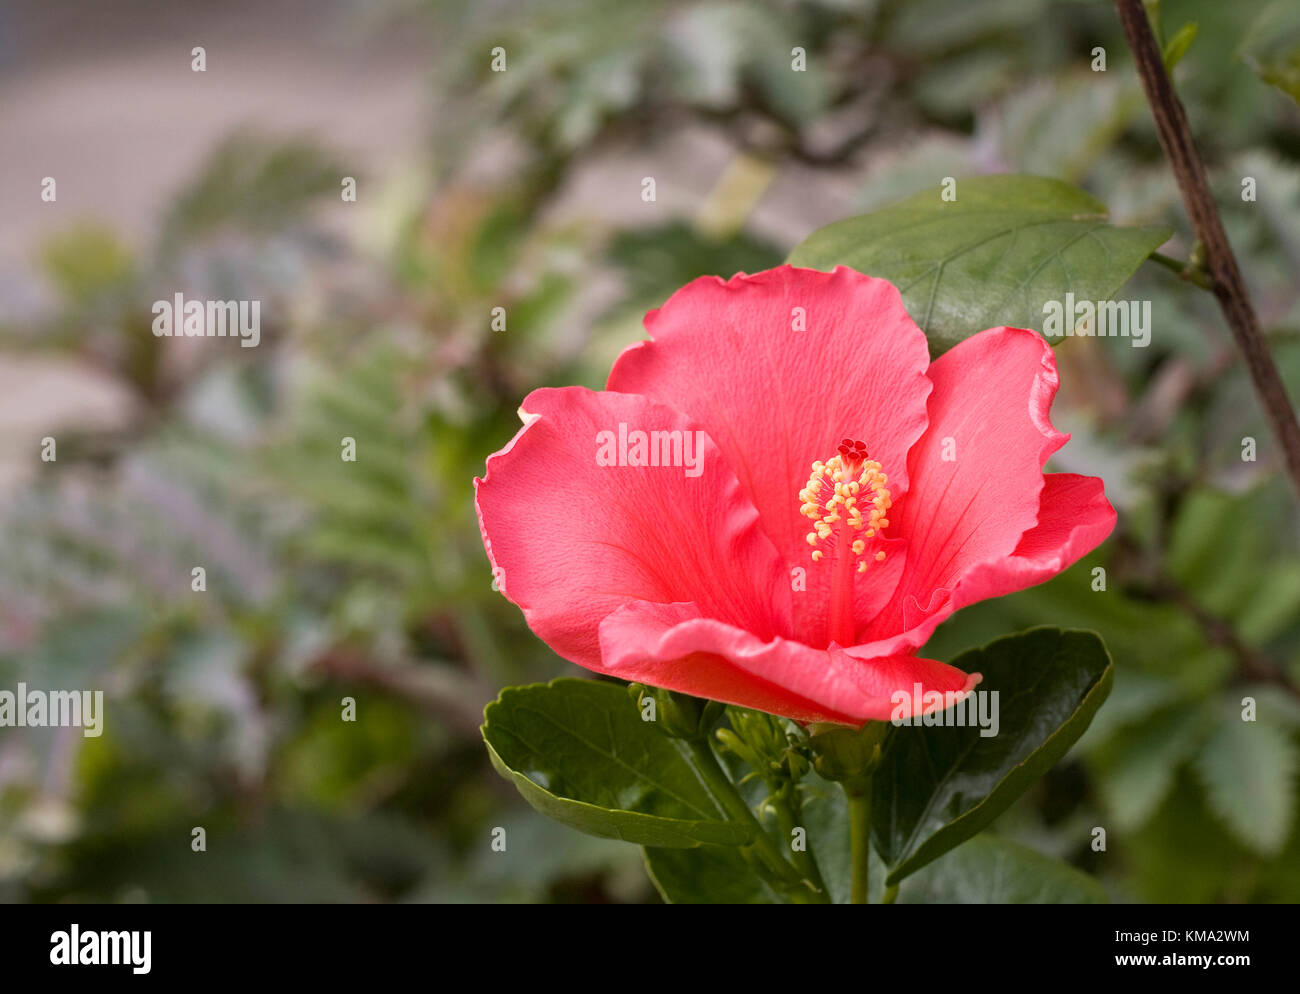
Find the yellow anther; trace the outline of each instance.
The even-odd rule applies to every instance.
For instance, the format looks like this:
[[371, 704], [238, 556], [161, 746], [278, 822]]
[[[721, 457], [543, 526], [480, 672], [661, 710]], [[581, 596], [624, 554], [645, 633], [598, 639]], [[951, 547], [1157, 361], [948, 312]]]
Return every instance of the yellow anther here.
[[[825, 461], [814, 462], [808, 484], [799, 492], [800, 514], [813, 521], [813, 530], [806, 535], [815, 562], [822, 561], [825, 551], [821, 543], [830, 543], [835, 534], [835, 525], [847, 530], [853, 535], [845, 554], [851, 553], [854, 557], [870, 556], [876, 563], [886, 558], [883, 551], [869, 552], [867, 540], [875, 538], [890, 523], [885, 516], [892, 504], [891, 495], [884, 485], [887, 479], [879, 462], [865, 457], [865, 445], [841, 446], [840, 454]], [[863, 557], [857, 566], [857, 572], [865, 572], [869, 561]]]

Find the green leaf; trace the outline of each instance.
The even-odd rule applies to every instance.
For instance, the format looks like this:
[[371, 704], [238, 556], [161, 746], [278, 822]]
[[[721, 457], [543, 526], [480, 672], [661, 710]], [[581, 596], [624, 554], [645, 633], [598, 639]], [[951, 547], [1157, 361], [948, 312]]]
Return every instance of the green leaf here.
[[900, 889], [898, 903], [991, 904], [1083, 904], [1106, 903], [1109, 897], [1100, 883], [1080, 870], [1016, 842], [990, 835], [980, 835], [926, 867]]
[[1166, 71], [1171, 72], [1186, 54], [1196, 37], [1198, 29], [1198, 22], [1193, 21], [1185, 24], [1164, 47], [1163, 56]]
[[1293, 833], [1282, 853], [1265, 861], [1241, 845], [1237, 839], [1207, 807], [1205, 794], [1191, 768], [1180, 773], [1167, 799], [1153, 819], [1138, 832], [1124, 834], [1122, 843], [1127, 870], [1120, 884], [1128, 896], [1139, 901], [1168, 904], [1224, 904], [1293, 903], [1300, 890], [1300, 833]]
[[1243, 721], [1236, 712], [1225, 719], [1205, 743], [1196, 760], [1196, 766], [1205, 786], [1209, 805], [1240, 839], [1262, 855], [1277, 855], [1286, 843], [1295, 815], [1294, 779], [1299, 763], [1295, 744], [1288, 730], [1261, 711], [1256, 721]]
[[665, 902], [675, 904], [776, 904], [784, 902], [756, 873], [745, 861], [738, 849], [732, 847], [702, 846], [694, 849], [646, 847], [644, 851], [647, 872]]
[[[1263, 571], [1276, 556], [1276, 531], [1266, 524], [1265, 509], [1268, 505], [1257, 491], [1234, 495], [1197, 488], [1189, 491], [1181, 503], [1170, 529], [1167, 568], [1173, 580], [1189, 593], [1204, 609], [1215, 615], [1233, 619], [1239, 612], [1250, 608], [1265, 586]], [[1235, 539], [1230, 543], [1216, 542], [1206, 529], [1230, 528]]]
[[607, 682], [564, 678], [549, 683], [507, 688], [486, 709], [482, 732], [493, 764], [537, 811], [589, 834], [655, 847], [689, 847], [701, 844], [742, 845], [752, 839], [752, 828], [730, 822], [691, 764], [687, 743], [668, 736], [643, 718], [624, 686]]
[[1144, 824], [1155, 814], [1175, 782], [1178, 771], [1190, 760], [1205, 737], [1207, 726], [1213, 720], [1202, 701], [1182, 700], [1120, 730], [1094, 751], [1093, 761], [1101, 774], [1098, 789], [1107, 810], [1121, 831], [1132, 831]]
[[634, 310], [638, 324], [647, 308], [653, 307], [703, 272], [757, 272], [780, 264], [781, 250], [744, 233], [722, 240], [702, 234], [692, 226], [676, 220], [661, 226], [621, 231], [613, 236], [605, 253], [607, 260], [617, 268], [627, 288], [628, 301], [619, 305], [618, 310]]
[[257, 233], [280, 233], [302, 219], [313, 203], [338, 195], [340, 179], [350, 170], [324, 148], [305, 138], [276, 140], [243, 129], [225, 138], [205, 163], [202, 171], [178, 196], [163, 218], [161, 237], [164, 257], [176, 246], [213, 234], [226, 225]]
[[789, 257], [792, 264], [827, 270], [841, 264], [897, 284], [910, 314], [928, 336], [932, 353], [938, 354], [980, 330], [1005, 325], [1041, 330], [1046, 301], [1063, 301], [1068, 291], [1078, 300], [1105, 300], [1118, 291], [1147, 257], [1172, 235], [1166, 227], [1121, 228], [1108, 224], [1106, 206], [1083, 191], [1053, 179], [1022, 175], [994, 175], [957, 180], [955, 201], [943, 202], [939, 187], [869, 214], [836, 222], [813, 232]]
[[129, 250], [109, 228], [82, 221], [69, 230], [53, 237], [42, 246], [41, 259], [45, 270], [60, 293], [73, 305], [86, 305], [101, 301], [112, 294], [123, 292], [129, 287], [136, 265]]
[[887, 883], [894, 884], [980, 831], [1053, 766], [1082, 734], [1111, 688], [1114, 670], [1104, 645], [1094, 632], [1039, 628], [1002, 638], [956, 657], [954, 667], [984, 674], [980, 692], [998, 692], [997, 734], [984, 737], [978, 724], [899, 728], [894, 734], [873, 783], [873, 841], [889, 870]]
[[[1084, 69], [1058, 78], [1045, 78], [1018, 88], [1004, 99], [997, 115], [997, 131], [1002, 158], [1014, 172], [1050, 176], [1072, 183], [1088, 175], [1145, 106], [1140, 86], [1136, 79]], [[925, 189], [933, 189], [933, 176], [960, 175], [957, 171], [923, 174]], [[958, 203], [963, 186], [958, 182]]]
[[1238, 49], [1238, 56], [1265, 81], [1300, 103], [1300, 7], [1292, 0], [1280, 0], [1265, 9], [1255, 21]]

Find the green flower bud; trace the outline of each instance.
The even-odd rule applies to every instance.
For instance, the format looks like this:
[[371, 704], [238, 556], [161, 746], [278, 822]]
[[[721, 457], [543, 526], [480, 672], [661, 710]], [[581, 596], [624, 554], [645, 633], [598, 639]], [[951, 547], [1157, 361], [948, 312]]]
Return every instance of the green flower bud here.
[[631, 684], [628, 689], [641, 711], [643, 720], [654, 723], [662, 732], [674, 738], [692, 739], [706, 736], [723, 712], [724, 704], [642, 684]]
[[883, 746], [893, 727], [890, 723], [873, 721], [867, 723], [860, 729], [826, 723], [815, 724], [809, 728], [811, 745], [815, 756], [814, 765], [818, 773], [826, 779], [843, 783], [849, 791], [865, 789], [883, 757]]

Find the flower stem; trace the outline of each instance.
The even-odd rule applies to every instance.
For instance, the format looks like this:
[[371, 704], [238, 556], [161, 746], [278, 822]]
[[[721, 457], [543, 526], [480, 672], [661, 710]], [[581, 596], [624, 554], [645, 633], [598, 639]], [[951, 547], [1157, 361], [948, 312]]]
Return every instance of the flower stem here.
[[700, 737], [683, 742], [691, 751], [692, 764], [705, 782], [707, 788], [730, 818], [737, 822], [751, 826], [754, 833], [754, 841], [744, 848], [751, 851], [756, 858], [756, 865], [767, 870], [767, 878], [777, 889], [785, 892], [794, 900], [801, 903], [830, 903], [824, 891], [818, 892], [813, 884], [806, 882], [798, 871], [786, 858], [754, 815], [744, 798], [719, 763], [706, 739]]
[[[793, 831], [802, 820], [802, 804], [798, 795], [796, 783], [787, 783], [784, 788], [772, 796], [772, 804], [777, 812], [778, 820], [785, 838], [792, 838]], [[810, 840], [805, 839], [806, 844], [802, 850], [794, 852], [791, 857], [807, 881], [822, 894], [828, 894], [827, 889], [817, 864]]]
[[871, 801], [870, 781], [864, 787], [850, 788], [846, 785], [845, 790], [848, 801], [850, 817], [850, 849], [851, 871], [850, 904], [868, 904]]

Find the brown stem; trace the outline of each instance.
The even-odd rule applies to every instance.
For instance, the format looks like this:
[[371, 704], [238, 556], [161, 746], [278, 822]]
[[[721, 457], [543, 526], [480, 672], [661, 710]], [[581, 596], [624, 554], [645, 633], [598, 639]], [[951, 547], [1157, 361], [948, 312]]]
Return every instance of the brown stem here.
[[1159, 139], [1171, 165], [1198, 238], [1204, 247], [1211, 290], [1215, 295], [1248, 368], [1257, 393], [1283, 452], [1294, 488], [1300, 495], [1300, 424], [1266, 342], [1210, 191], [1206, 171], [1194, 144], [1184, 108], [1175, 94], [1141, 0], [1114, 0], [1118, 16], [1134, 58], [1157, 128]]

